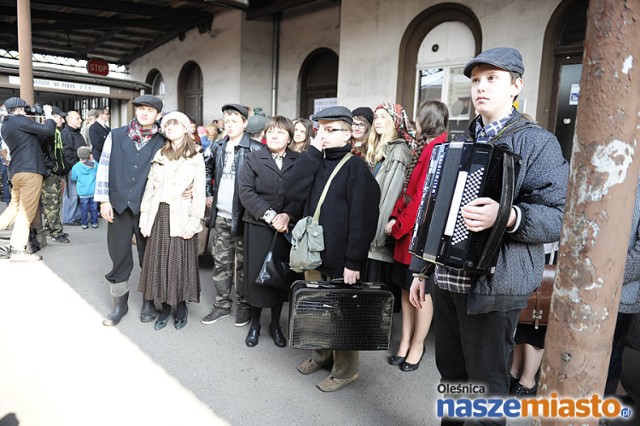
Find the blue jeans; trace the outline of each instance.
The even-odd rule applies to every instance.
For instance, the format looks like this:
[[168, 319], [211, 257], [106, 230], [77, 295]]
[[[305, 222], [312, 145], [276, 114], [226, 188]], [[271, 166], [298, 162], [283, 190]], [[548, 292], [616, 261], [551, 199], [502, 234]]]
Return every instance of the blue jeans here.
[[2, 183], [4, 194], [4, 201], [8, 204], [11, 200], [11, 189], [9, 185], [8, 172], [8, 167], [0, 161], [0, 173], [2, 176]]
[[98, 212], [97, 203], [95, 202], [93, 197], [80, 197], [81, 226], [88, 226], [89, 216], [90, 214], [90, 218], [91, 224], [98, 224]]
[[67, 224], [80, 220], [80, 211], [78, 203], [78, 197], [76, 187], [76, 182], [72, 181], [68, 174], [65, 178], [65, 186], [62, 203], [62, 218], [63, 224]]

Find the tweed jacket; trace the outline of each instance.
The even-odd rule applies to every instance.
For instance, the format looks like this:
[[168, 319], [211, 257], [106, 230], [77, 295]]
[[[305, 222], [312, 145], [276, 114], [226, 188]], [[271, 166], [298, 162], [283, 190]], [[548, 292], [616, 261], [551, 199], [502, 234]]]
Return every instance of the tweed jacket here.
[[636, 188], [635, 202], [631, 227], [631, 231], [630, 240], [628, 245], [626, 265], [625, 265], [621, 295], [620, 299], [619, 312], [626, 313], [640, 313], [640, 181]]
[[[199, 232], [203, 229], [201, 222], [204, 217], [206, 199], [205, 194], [205, 169], [203, 155], [199, 153], [192, 157], [188, 158], [183, 157], [176, 160], [170, 160], [163, 155], [161, 150], [158, 150], [153, 159], [141, 204], [140, 221], [140, 228], [145, 237], [150, 234], [160, 202], [164, 202], [170, 205], [170, 237], [181, 237], [185, 231]], [[181, 194], [193, 183], [192, 199], [185, 199]]]
[[403, 189], [407, 168], [411, 162], [412, 156], [412, 152], [404, 139], [398, 139], [388, 143], [384, 148], [384, 159], [382, 165], [376, 175], [375, 178], [380, 187], [381, 196], [379, 207], [379, 216], [374, 239], [371, 244], [368, 254], [368, 258], [389, 263], [393, 263], [393, 245], [388, 243], [393, 239], [384, 232], [395, 205]]
[[293, 201], [283, 189], [283, 177], [294, 165], [300, 154], [294, 151], [287, 149], [283, 162], [282, 169], [279, 169], [268, 148], [249, 153], [246, 157], [244, 168], [240, 171], [239, 182], [239, 197], [245, 209], [243, 220], [252, 223], [263, 226], [269, 225], [261, 218], [270, 207], [277, 213], [287, 213], [291, 218], [290, 224], [295, 223], [301, 217], [303, 203], [299, 201]]

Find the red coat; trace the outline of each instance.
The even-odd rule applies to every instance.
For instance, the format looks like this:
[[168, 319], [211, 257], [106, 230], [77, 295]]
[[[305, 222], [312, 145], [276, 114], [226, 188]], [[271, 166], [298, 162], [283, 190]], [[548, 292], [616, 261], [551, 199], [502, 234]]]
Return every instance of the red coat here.
[[417, 213], [421, 199], [422, 191], [428, 170], [433, 147], [437, 144], [442, 143], [447, 141], [447, 133], [443, 132], [429, 143], [423, 150], [419, 159], [410, 177], [406, 191], [406, 197], [410, 200], [405, 202], [405, 194], [402, 194], [397, 201], [392, 212], [390, 219], [395, 218], [396, 222], [392, 229], [391, 235], [396, 239], [394, 254], [394, 260], [405, 265], [409, 265], [411, 261], [411, 255], [409, 252], [409, 248], [416, 219]]

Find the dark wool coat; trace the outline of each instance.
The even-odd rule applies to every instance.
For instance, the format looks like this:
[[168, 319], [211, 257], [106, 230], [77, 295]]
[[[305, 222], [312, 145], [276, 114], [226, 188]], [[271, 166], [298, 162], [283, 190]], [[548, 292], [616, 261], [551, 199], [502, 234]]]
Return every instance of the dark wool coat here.
[[44, 159], [43, 150], [54, 135], [56, 124], [53, 120], [47, 119], [44, 124], [40, 124], [25, 116], [21, 115], [13, 115], [7, 117], [2, 126], [2, 136], [11, 153], [11, 160], [8, 167], [9, 176], [22, 172], [40, 174], [46, 177], [47, 173]]
[[[321, 209], [319, 223], [323, 226], [325, 249], [321, 254], [322, 264], [317, 271], [334, 278], [342, 278], [345, 267], [352, 270], [361, 271], [374, 236], [379, 213], [380, 188], [364, 161], [360, 158], [355, 156], [348, 160], [333, 180]], [[324, 150], [324, 154], [314, 147], [303, 153], [289, 173], [285, 175], [284, 186], [286, 193], [291, 198], [305, 203], [303, 217], [313, 215], [324, 187], [331, 173], [343, 156], [350, 152], [351, 146], [347, 145], [340, 148], [329, 148]]]

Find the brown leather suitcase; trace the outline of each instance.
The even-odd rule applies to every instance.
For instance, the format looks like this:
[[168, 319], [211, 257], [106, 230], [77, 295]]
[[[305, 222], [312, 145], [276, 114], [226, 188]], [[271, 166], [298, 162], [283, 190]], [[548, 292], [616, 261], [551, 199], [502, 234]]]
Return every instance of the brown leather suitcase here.
[[556, 265], [545, 265], [542, 280], [540, 287], [529, 296], [527, 307], [521, 311], [518, 322], [522, 324], [533, 324], [537, 330], [540, 325], [546, 326], [548, 322], [556, 269]]

